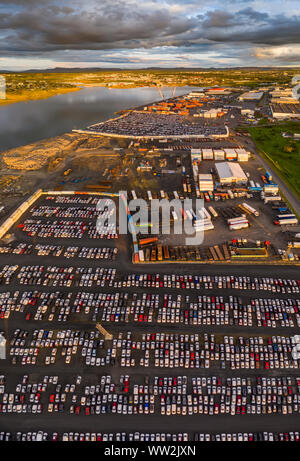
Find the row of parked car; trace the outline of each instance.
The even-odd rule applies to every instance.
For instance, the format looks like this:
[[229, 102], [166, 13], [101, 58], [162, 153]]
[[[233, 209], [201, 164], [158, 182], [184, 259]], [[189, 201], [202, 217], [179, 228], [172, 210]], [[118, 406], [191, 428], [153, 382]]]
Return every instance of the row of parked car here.
[[[84, 320], [88, 316], [92, 321], [104, 323], [122, 322], [127, 323], [134, 322], [151, 323], [197, 325], [234, 325], [246, 327], [257, 326], [267, 328], [292, 328], [300, 326], [300, 299], [258, 298], [244, 300], [240, 297], [232, 296], [187, 296], [167, 294], [162, 295], [156, 294], [131, 292], [101, 293], [79, 291], [74, 295], [62, 291], [44, 292], [35, 290], [20, 292], [0, 292], [0, 318], [8, 319], [13, 312], [24, 312], [26, 320], [64, 322], [77, 319]], [[21, 280], [25, 283], [24, 273], [22, 272]], [[74, 277], [65, 279], [72, 281]], [[65, 271], [61, 274], [65, 276]]]
[[274, 336], [270, 337], [254, 336], [250, 337], [218, 335], [217, 340], [214, 335], [149, 333], [149, 334], [134, 334], [130, 331], [126, 334], [120, 333], [111, 343], [101, 339], [99, 331], [70, 330], [38, 330], [30, 331], [17, 329], [13, 333], [13, 337], [9, 345], [9, 354], [13, 364], [22, 363], [23, 365], [44, 363], [48, 365], [53, 364], [58, 360], [64, 360], [67, 364], [71, 363], [71, 359], [81, 361], [90, 366], [111, 366], [117, 364], [123, 367], [185, 368], [208, 369], [212, 368], [249, 369], [263, 369], [267, 370], [284, 369], [299, 369], [299, 359], [293, 354], [298, 343], [298, 336]]
[[118, 432], [114, 433], [92, 432], [65, 432], [61, 434], [56, 432], [52, 433], [41, 431], [35, 432], [19, 432], [15, 433], [5, 432], [0, 432], [0, 441], [38, 442], [43, 441], [86, 442], [124, 442], [128, 441], [133, 442], [186, 442], [190, 441], [203, 442], [300, 442], [300, 435], [298, 431], [282, 432], [255, 432], [221, 433], [217, 434], [203, 433], [193, 433], [195, 434], [184, 433], [156, 432], [158, 433], [128, 432]]
[[74, 218], [89, 219], [93, 219], [97, 218], [101, 213], [102, 215], [101, 211], [95, 206], [76, 206], [74, 207], [70, 206], [66, 207], [58, 206], [51, 206], [41, 205], [39, 206], [35, 206], [31, 208], [30, 212], [33, 218], [39, 217], [48, 218], [52, 217], [59, 218]]
[[227, 276], [181, 275], [172, 274], [168, 275], [154, 274], [127, 274], [123, 275], [116, 272], [116, 269], [74, 267], [33, 265], [29, 266], [11, 266], [7, 265], [0, 269], [0, 283], [10, 284], [15, 273], [19, 270], [18, 278], [22, 284], [43, 284], [47, 285], [47, 280], [51, 273], [51, 278], [55, 280], [55, 274], [71, 274], [82, 275], [80, 282], [77, 286], [94, 286], [97, 281], [98, 274], [109, 275], [104, 280], [109, 287], [137, 287], [191, 289], [199, 290], [205, 289], [212, 290], [216, 289], [268, 291], [285, 294], [294, 294], [299, 293], [300, 285], [300, 280], [267, 278], [257, 277], [252, 278], [248, 277]]
[[83, 414], [89, 416], [94, 414], [137, 415], [159, 414], [163, 416], [188, 415], [200, 414], [209, 416], [227, 414], [232, 416], [239, 415], [255, 415], [278, 414], [287, 415], [300, 413], [300, 378], [288, 376], [223, 378], [215, 376], [209, 377], [168, 376], [151, 378], [147, 377], [142, 384], [128, 375], [121, 375], [119, 380], [115, 382], [111, 375], [103, 375], [99, 377], [99, 382], [94, 384], [82, 385], [81, 376], [77, 376], [75, 381], [63, 385], [54, 377], [45, 377], [38, 383], [29, 383], [28, 374], [22, 377], [22, 383], [17, 384], [15, 392], [6, 392], [7, 383], [5, 378], [0, 390], [0, 414], [14, 413], [21, 414], [28, 413], [39, 414], [45, 412], [65, 412], [75, 415]]
[[21, 243], [16, 246], [10, 245], [0, 247], [0, 254], [34, 255], [37, 256], [47, 256], [62, 257], [68, 259], [76, 258], [89, 259], [115, 260], [118, 252], [118, 248], [92, 247], [66, 246], [35, 244]]
[[107, 222], [103, 218], [103, 222], [98, 220], [97, 222], [89, 221], [70, 221], [66, 220], [56, 221], [46, 221], [30, 219], [26, 219], [23, 223], [19, 224], [18, 228], [29, 237], [68, 239], [80, 239], [85, 238], [92, 239], [113, 238], [118, 238], [118, 230], [116, 224], [111, 221]]
[[28, 442], [51, 441], [76, 442], [128, 442], [186, 442], [190, 441], [201, 442], [300, 442], [300, 435], [298, 431], [282, 432], [252, 432], [224, 433], [215, 434], [205, 433], [196, 433], [192, 434], [186, 433], [171, 433], [159, 432], [155, 433], [131, 432], [118, 432], [114, 433], [92, 432], [65, 432], [61, 434], [56, 432], [52, 433], [41, 431], [35, 432], [19, 432], [15, 433], [5, 432], [0, 432], [0, 441], [11, 441]]

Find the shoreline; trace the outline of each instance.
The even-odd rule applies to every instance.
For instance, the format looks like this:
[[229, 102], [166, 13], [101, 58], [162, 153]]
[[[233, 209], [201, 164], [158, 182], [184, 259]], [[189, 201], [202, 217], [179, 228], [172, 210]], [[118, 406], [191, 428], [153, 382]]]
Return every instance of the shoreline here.
[[[156, 88], [155, 85], [146, 86], [142, 85], [130, 86], [130, 87], [119, 85], [121, 86], [116, 86], [110, 87], [100, 83], [98, 84], [84, 84], [76, 85], [72, 88], [62, 88], [55, 90], [36, 91], [32, 91], [32, 96], [30, 91], [28, 91], [23, 94], [17, 95], [16, 98], [8, 99], [0, 99], [0, 108], [4, 106], [25, 102], [43, 100], [45, 100], [57, 95], [70, 93], [80, 91], [86, 88], [105, 88], [109, 90], [116, 90], [120, 89], [125, 90], [130, 90], [138, 88]], [[173, 88], [173, 85], [167, 85], [162, 88]], [[183, 88], [187, 85], [177, 85], [178, 88]]]
[[[79, 86], [74, 86], [74, 88], [59, 88], [61, 89], [46, 91], [48, 90], [36, 92], [34, 90], [31, 95], [29, 91], [26, 93], [16, 96], [16, 98], [0, 100], [0, 108], [5, 106], [32, 101], [45, 100], [58, 95], [80, 91], [84, 88]], [[36, 98], [35, 96], [36, 93]]]

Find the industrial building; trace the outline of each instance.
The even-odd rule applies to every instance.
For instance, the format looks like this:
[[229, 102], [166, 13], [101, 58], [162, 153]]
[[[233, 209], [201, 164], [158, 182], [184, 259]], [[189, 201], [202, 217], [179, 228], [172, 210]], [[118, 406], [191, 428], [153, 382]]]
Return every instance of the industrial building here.
[[273, 118], [278, 119], [284, 119], [295, 118], [299, 119], [300, 117], [300, 103], [295, 103], [291, 104], [271, 104], [271, 107]]
[[260, 101], [264, 94], [264, 92], [258, 92], [252, 91], [254, 92], [247, 92], [242, 94], [239, 98], [240, 101]]
[[235, 162], [222, 162], [220, 163], [216, 163], [215, 167], [216, 167], [217, 174], [221, 185], [236, 184], [245, 184], [248, 182], [248, 178], [239, 164]]

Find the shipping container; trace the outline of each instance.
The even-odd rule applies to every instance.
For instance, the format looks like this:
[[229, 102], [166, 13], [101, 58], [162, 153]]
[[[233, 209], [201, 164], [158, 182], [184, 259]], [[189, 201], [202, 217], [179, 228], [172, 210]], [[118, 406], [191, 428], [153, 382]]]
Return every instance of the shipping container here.
[[218, 214], [212, 206], [209, 206], [208, 209], [214, 218], [217, 218], [218, 216]]
[[249, 205], [245, 202], [241, 204], [243, 205], [242, 206], [252, 214], [258, 217], [259, 216], [259, 212], [255, 209]]
[[162, 261], [163, 259], [162, 245], [158, 245], [157, 248], [157, 257], [158, 261]]
[[298, 219], [296, 218], [290, 219], [286, 218], [281, 220], [276, 220], [275, 219], [274, 224], [283, 226], [284, 225], [288, 226], [291, 225], [297, 225], [298, 223]]
[[167, 245], [164, 245], [163, 249], [164, 259], [166, 260], [170, 259], [169, 250]]
[[150, 238], [145, 238], [140, 240], [139, 243], [141, 245], [145, 245], [157, 242], [158, 240], [158, 238], [156, 237], [148, 237]]

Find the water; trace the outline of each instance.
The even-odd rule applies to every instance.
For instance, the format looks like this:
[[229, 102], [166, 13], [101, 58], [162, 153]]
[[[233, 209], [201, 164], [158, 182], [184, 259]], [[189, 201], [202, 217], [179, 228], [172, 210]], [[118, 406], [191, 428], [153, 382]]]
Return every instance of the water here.
[[[75, 128], [82, 129], [97, 122], [103, 121], [113, 116], [114, 112], [160, 100], [161, 96], [156, 88], [147, 87], [131, 89], [117, 89], [111, 90], [100, 87], [85, 88], [81, 91], [59, 95], [43, 100], [23, 102], [0, 107], [0, 151], [31, 143], [46, 138], [57, 136], [70, 131]], [[192, 89], [188, 87], [182, 87], [176, 89], [176, 96], [184, 94]], [[163, 88], [163, 94], [165, 98], [172, 96], [173, 88]]]

